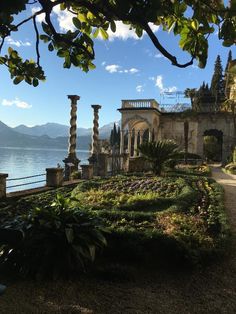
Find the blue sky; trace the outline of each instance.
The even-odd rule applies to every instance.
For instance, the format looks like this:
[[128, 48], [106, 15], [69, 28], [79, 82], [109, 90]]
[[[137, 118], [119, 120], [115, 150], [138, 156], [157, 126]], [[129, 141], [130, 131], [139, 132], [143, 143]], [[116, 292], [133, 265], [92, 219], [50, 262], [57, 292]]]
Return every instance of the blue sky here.
[[[121, 116], [117, 110], [121, 104], [121, 99], [154, 98], [159, 102], [168, 103], [169, 101], [160, 96], [162, 91], [184, 91], [187, 87], [191, 88], [198, 87], [203, 81], [210, 82], [217, 54], [221, 55], [222, 63], [224, 69], [229, 49], [222, 47], [216, 32], [210, 36], [209, 43], [209, 55], [206, 69], [199, 69], [196, 65], [183, 69], [175, 67], [156, 50], [146, 35], [141, 39], [137, 39], [134, 33], [128, 30], [127, 26], [117, 23], [117, 34], [112, 36], [108, 41], [97, 39], [95, 43], [96, 58], [95, 63], [98, 68], [85, 74], [77, 68], [63, 69], [62, 60], [56, 57], [54, 52], [49, 52], [44, 44], [40, 43], [41, 57], [41, 62], [46, 72], [47, 80], [36, 88], [24, 83], [17, 85], [13, 84], [7, 71], [4, 67], [0, 67], [1, 83], [0, 106], [0, 120], [10, 126], [24, 124], [30, 126], [53, 122], [64, 124], [69, 124], [69, 117], [70, 105], [67, 94], [77, 94], [81, 96], [78, 106], [78, 127], [92, 127], [92, 113], [91, 104], [99, 104], [103, 107], [100, 111], [100, 125], [119, 120]], [[35, 58], [34, 41], [34, 34], [31, 30], [31, 23], [22, 28], [20, 32], [14, 33], [8, 41], [6, 47], [11, 46], [19, 50], [22, 55]], [[171, 34], [155, 29], [160, 41], [171, 53], [176, 55], [180, 61], [185, 62], [189, 60], [189, 56], [178, 48], [178, 40]], [[71, 27], [68, 16], [55, 11], [54, 19], [60, 29], [67, 29]], [[232, 47], [233, 57], [236, 58], [235, 47]]]

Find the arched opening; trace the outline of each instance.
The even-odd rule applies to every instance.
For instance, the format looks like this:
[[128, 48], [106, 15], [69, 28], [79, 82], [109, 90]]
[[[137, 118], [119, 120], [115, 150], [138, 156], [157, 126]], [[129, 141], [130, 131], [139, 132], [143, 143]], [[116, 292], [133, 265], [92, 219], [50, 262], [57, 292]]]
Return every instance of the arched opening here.
[[203, 135], [203, 154], [205, 159], [209, 161], [212, 161], [217, 162], [222, 161], [222, 154], [223, 136], [223, 132], [219, 130], [215, 129], [209, 129], [211, 130], [206, 130]]

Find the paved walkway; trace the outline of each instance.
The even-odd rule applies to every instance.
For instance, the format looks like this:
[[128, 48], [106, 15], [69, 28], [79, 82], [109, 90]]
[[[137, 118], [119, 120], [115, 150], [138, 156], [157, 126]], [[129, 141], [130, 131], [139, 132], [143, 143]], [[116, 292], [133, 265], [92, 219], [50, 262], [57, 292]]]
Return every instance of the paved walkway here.
[[224, 187], [225, 193], [225, 204], [229, 219], [232, 229], [232, 231], [236, 232], [236, 175], [226, 174], [222, 171], [220, 167], [211, 167], [212, 171], [212, 177], [220, 184]]

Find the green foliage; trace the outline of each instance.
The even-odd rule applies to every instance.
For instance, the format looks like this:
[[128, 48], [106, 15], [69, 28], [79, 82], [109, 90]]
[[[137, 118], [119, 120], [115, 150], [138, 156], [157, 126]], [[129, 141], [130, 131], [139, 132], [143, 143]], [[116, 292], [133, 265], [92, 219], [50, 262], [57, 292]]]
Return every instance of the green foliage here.
[[[220, 248], [227, 237], [228, 227], [223, 204], [223, 192], [213, 180], [202, 177], [190, 177], [186, 170], [184, 178], [172, 177], [161, 178], [150, 177], [146, 178], [128, 177], [118, 177], [100, 182], [96, 189], [90, 187], [82, 193], [79, 185], [73, 192], [74, 201], [78, 203], [85, 210], [89, 210], [102, 219], [106, 227], [111, 232], [107, 235], [108, 245], [105, 254], [116, 259], [130, 259], [135, 260], [149, 258], [180, 260], [194, 260], [199, 261], [203, 256]], [[190, 167], [190, 171], [194, 172], [195, 167]], [[202, 166], [202, 171], [207, 171], [206, 167]], [[199, 173], [201, 169], [198, 165]]]
[[[0, 2], [0, 36], [2, 40], [0, 44], [0, 54], [5, 40], [13, 32], [17, 32], [25, 24], [33, 20], [33, 27], [36, 37], [35, 43], [37, 62], [32, 61], [29, 67], [28, 60], [23, 61], [19, 56], [19, 64], [14, 63], [14, 57], [1, 55], [0, 64], [7, 65], [15, 84], [24, 81], [37, 87], [38, 81], [45, 79], [40, 63], [39, 41], [41, 40], [48, 45], [48, 51], [56, 50], [57, 56], [64, 59], [63, 68], [69, 68], [73, 65], [86, 72], [95, 68], [94, 61], [95, 57], [94, 46], [94, 39], [99, 36], [105, 40], [109, 39], [109, 31], [116, 32], [116, 22], [121, 21], [135, 31], [138, 37], [142, 37], [144, 31], [151, 38], [154, 45], [173, 65], [180, 67], [187, 67], [193, 63], [193, 59], [197, 60], [200, 68], [205, 67], [208, 55], [208, 38], [214, 31], [219, 29], [219, 39], [223, 41], [223, 46], [230, 46], [235, 44], [236, 34], [236, 26], [235, 5], [234, 1], [225, 4], [221, 1], [204, 1], [186, 0], [182, 1], [172, 0], [148, 1], [128, 0], [124, 1], [118, 0], [78, 1], [72, 0], [60, 1], [60, 11], [67, 10], [74, 13], [70, 19], [76, 29], [63, 32], [58, 30], [53, 18], [53, 7], [58, 5], [58, 1], [40, 1], [40, 8], [31, 16], [25, 18], [28, 5], [31, 1], [25, 0], [15, 1], [11, 0]], [[179, 47], [190, 55], [191, 60], [183, 64], [178, 63], [177, 59], [161, 45], [157, 35], [150, 29], [150, 23], [160, 27], [163, 31], [170, 32], [179, 37]], [[46, 22], [41, 22], [40, 28], [36, 22], [36, 16], [46, 14]], [[13, 62], [15, 70], [13, 71], [11, 63]], [[15, 71], [16, 75], [11, 73]]]
[[119, 126], [117, 131], [116, 125], [115, 122], [112, 131], [111, 129], [110, 139], [110, 143], [111, 147], [115, 147], [119, 148], [120, 144], [120, 128]]
[[147, 159], [152, 165], [153, 172], [158, 175], [160, 175], [163, 168], [165, 161], [166, 163], [169, 159], [173, 159], [177, 157], [179, 152], [176, 147], [178, 147], [176, 143], [170, 140], [161, 140], [163, 141], [153, 142], [147, 142], [140, 145], [138, 149], [139, 149], [140, 153], [142, 153], [143, 157]]
[[212, 78], [211, 83], [211, 87], [210, 87], [212, 95], [214, 96], [215, 107], [215, 111], [219, 109], [220, 102], [225, 99], [224, 93], [225, 93], [224, 79], [223, 74], [223, 70], [221, 62], [220, 56], [218, 55], [215, 62], [214, 72]]
[[0, 263], [11, 267], [24, 276], [60, 276], [75, 273], [84, 269], [88, 262], [94, 261], [96, 249], [100, 249], [106, 245], [106, 241], [103, 235], [100, 223], [97, 218], [76, 208], [70, 208], [70, 199], [58, 195], [50, 206], [38, 207], [32, 209], [26, 214], [20, 215], [1, 224], [1, 229], [14, 232], [16, 229], [22, 233], [23, 238], [15, 243], [8, 242], [7, 239], [0, 239], [2, 254], [0, 258]]
[[228, 173], [232, 174], [236, 174], [236, 163], [232, 162], [234, 163], [230, 163], [225, 166], [225, 171]]

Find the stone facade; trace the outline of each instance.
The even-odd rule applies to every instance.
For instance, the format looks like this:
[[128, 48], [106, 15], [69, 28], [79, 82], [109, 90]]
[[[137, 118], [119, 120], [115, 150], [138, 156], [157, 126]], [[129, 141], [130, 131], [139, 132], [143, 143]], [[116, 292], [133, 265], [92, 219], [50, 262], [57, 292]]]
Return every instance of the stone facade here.
[[[183, 150], [186, 143], [186, 139], [184, 130], [184, 126], [187, 121], [188, 125], [188, 133], [187, 138], [188, 148], [188, 152], [197, 154], [203, 157], [203, 145], [204, 133], [208, 131], [215, 130], [222, 132], [222, 160], [224, 161], [231, 153], [234, 142], [234, 131], [233, 116], [231, 112], [203, 113], [195, 113], [186, 115], [182, 112], [175, 113], [169, 112], [163, 112], [160, 108], [159, 104], [153, 99], [137, 100], [122, 100], [122, 106], [119, 110], [121, 114], [121, 137], [120, 150], [121, 156], [128, 153], [129, 159], [136, 158], [138, 157], [137, 146], [143, 142], [143, 140], [149, 141], [154, 140], [173, 139]], [[132, 160], [129, 164], [133, 164]]]

